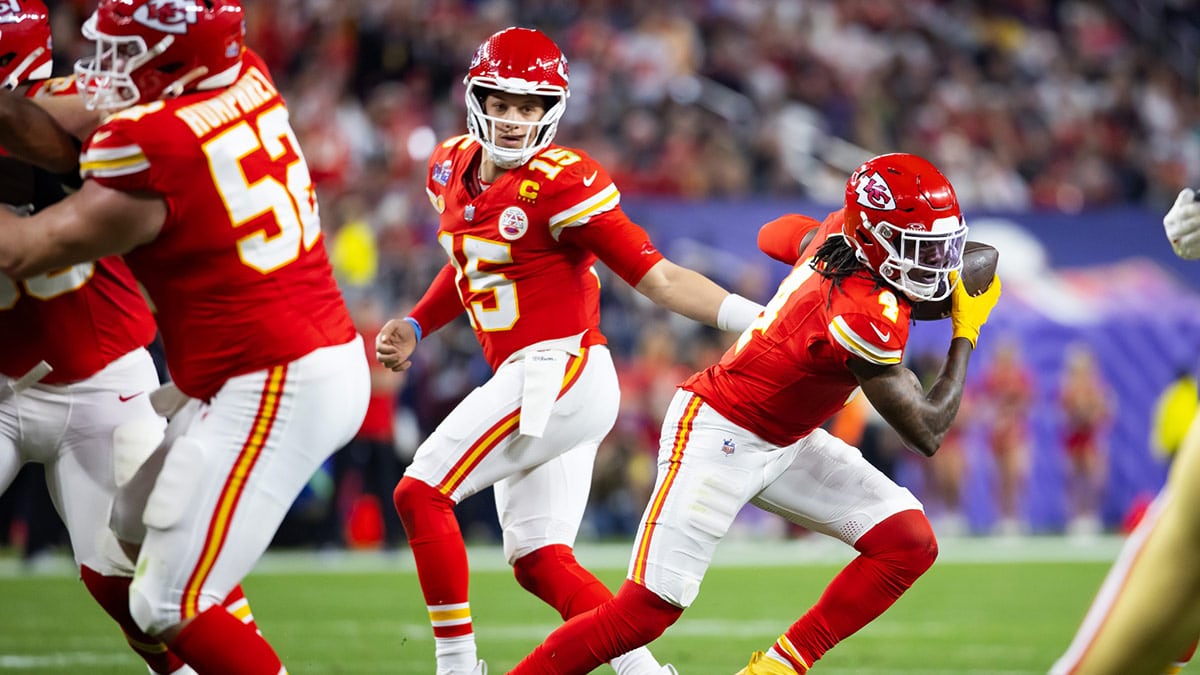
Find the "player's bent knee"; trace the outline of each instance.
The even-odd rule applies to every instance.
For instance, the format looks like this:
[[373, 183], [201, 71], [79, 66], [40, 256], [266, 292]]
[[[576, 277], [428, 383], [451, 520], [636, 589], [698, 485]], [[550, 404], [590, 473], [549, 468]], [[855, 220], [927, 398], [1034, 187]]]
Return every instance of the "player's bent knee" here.
[[401, 514], [410, 513], [418, 509], [432, 499], [436, 499], [439, 494], [434, 488], [419, 480], [404, 476], [398, 483], [393, 492], [393, 502], [397, 512]]
[[938, 544], [930, 522], [921, 510], [906, 510], [891, 516], [875, 526], [856, 542], [855, 548], [865, 555], [885, 563], [913, 581], [931, 567], [938, 555]]
[[458, 532], [458, 525], [453, 513], [454, 501], [433, 487], [419, 480], [406, 476], [400, 480], [393, 493], [394, 505], [410, 539], [417, 536], [433, 536]]
[[665, 630], [678, 620], [684, 610], [659, 596], [650, 590], [634, 582], [626, 580], [619, 589], [611, 605], [615, 611], [615, 617], [621, 624], [622, 633], [637, 635], [631, 647], [648, 644], [663, 634]]

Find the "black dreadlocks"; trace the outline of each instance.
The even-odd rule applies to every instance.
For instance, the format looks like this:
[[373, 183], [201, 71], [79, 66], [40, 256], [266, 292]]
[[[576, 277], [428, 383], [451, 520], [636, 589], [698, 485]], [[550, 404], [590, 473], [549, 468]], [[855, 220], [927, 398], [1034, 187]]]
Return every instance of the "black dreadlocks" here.
[[876, 289], [887, 287], [887, 282], [877, 273], [859, 260], [853, 247], [844, 236], [834, 235], [828, 237], [819, 248], [809, 264], [821, 276], [832, 281], [827, 300], [827, 307], [831, 305], [834, 289], [840, 290], [842, 282], [847, 278], [857, 275], [872, 279]]

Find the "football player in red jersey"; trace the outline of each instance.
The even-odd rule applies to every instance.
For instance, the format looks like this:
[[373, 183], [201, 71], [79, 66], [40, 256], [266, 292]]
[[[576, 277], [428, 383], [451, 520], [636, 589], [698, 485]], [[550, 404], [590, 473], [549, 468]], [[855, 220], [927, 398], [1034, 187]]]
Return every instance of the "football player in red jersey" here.
[[[1173, 462], [1165, 485], [1123, 546], [1066, 651], [1049, 670], [1052, 675], [1124, 675], [1128, 673], [1179, 673], [1194, 655], [1200, 627], [1200, 569], [1195, 555], [1200, 546], [1200, 416], [1194, 417]], [[1162, 221], [1168, 239], [1178, 257], [1189, 260], [1200, 260], [1200, 205], [1192, 188], [1184, 188]]]
[[[129, 614], [128, 588], [133, 576], [133, 562], [122, 555], [107, 521], [116, 486], [113, 462], [115, 440], [140, 427], [156, 434], [164, 423], [152, 409], [148, 393], [159, 385], [155, 367], [145, 347], [155, 335], [154, 320], [130, 271], [119, 257], [107, 257], [16, 281], [0, 275], [0, 380], [6, 381], [0, 396], [0, 492], [8, 486], [24, 461], [43, 462], [53, 502], [67, 527], [74, 557], [87, 589], [122, 627], [129, 645], [145, 660], [152, 673], [193, 673], [159, 641], [138, 629]], [[52, 78], [51, 32], [47, 10], [42, 0], [16, 0], [0, 5], [0, 74], [4, 88], [44, 102], [50, 97], [78, 98], [73, 78]], [[35, 213], [66, 196], [64, 187], [79, 188], [77, 143], [64, 143], [62, 156], [51, 161], [70, 172], [57, 174], [8, 157], [0, 158], [7, 179], [2, 200], [23, 212]]]
[[[482, 673], [486, 666], [478, 660], [468, 598], [468, 559], [452, 508], [463, 499], [494, 484], [506, 555], [520, 584], [568, 619], [611, 598], [611, 592], [574, 559], [573, 546], [586, 504], [597, 446], [616, 421], [619, 393], [613, 362], [599, 328], [599, 282], [592, 266], [599, 258], [618, 276], [659, 305], [705, 323], [741, 331], [762, 308], [663, 258], [640, 227], [619, 208], [620, 193], [605, 170], [583, 151], [552, 144], [569, 95], [567, 61], [553, 41], [537, 30], [510, 27], [491, 36], [478, 48], [465, 79], [469, 134], [446, 140], [431, 156], [426, 192], [440, 216], [438, 240], [450, 259], [408, 316], [388, 322], [377, 337], [377, 357], [389, 368], [404, 370], [418, 341], [465, 311], [495, 375], [456, 407], [419, 449], [395, 491], [396, 506], [408, 534], [435, 637], [438, 674]], [[618, 674], [671, 672], [643, 649], [610, 655]]]
[[312, 182], [281, 98], [259, 56], [244, 48], [243, 10], [236, 0], [102, 0], [83, 31], [96, 45], [96, 54], [75, 64], [83, 100], [106, 116], [84, 145], [80, 163], [84, 182], [78, 191], [28, 219], [0, 212], [0, 270], [16, 280], [119, 253], [155, 304], [172, 381], [188, 399], [171, 418], [163, 442], [143, 445], [145, 457], [116, 496], [110, 525], [138, 562], [127, 600], [137, 627], [161, 640], [198, 673], [285, 673], [277, 653], [253, 627], [240, 621], [221, 604], [267, 547], [284, 515], [318, 465], [356, 433], [365, 413], [370, 384], [365, 353], [332, 275], [322, 242]]
[[[819, 428], [860, 389], [907, 444], [922, 455], [932, 456], [955, 418], [975, 341], [1001, 291], [998, 278], [980, 297], [970, 297], [955, 280], [967, 232], [951, 185], [933, 165], [911, 154], [878, 155], [858, 168], [848, 180], [844, 208], [829, 215], [822, 224], [803, 216], [787, 215], [762, 227], [759, 248], [794, 266], [762, 313], [717, 364], [692, 376], [678, 389], [663, 426], [657, 482], [637, 536], [627, 579], [613, 600], [564, 624], [511, 673], [588, 673], [611, 654], [653, 641], [693, 602], [717, 546], [743, 506], [750, 502], [804, 527], [842, 540], [860, 553], [831, 581], [820, 599], [765, 652], [756, 652], [742, 673], [793, 675], [807, 671], [825, 652], [881, 614], [934, 562], [938, 546], [919, 501], [863, 459], [859, 451]], [[901, 361], [908, 334], [912, 303], [944, 298], [953, 295], [953, 334], [946, 363], [927, 392]]]

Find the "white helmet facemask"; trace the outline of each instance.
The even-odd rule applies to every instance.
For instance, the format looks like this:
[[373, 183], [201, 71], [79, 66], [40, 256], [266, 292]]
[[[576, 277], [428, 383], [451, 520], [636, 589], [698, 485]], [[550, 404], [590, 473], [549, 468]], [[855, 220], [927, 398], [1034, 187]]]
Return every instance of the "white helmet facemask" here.
[[878, 271], [882, 276], [915, 302], [936, 301], [948, 297], [953, 289], [949, 273], [960, 271], [962, 266], [962, 255], [968, 228], [960, 217], [946, 217], [935, 220], [931, 230], [911, 230], [893, 225], [885, 221], [872, 225], [865, 223], [869, 231], [889, 255]]
[[167, 35], [152, 49], [148, 49], [143, 38], [136, 36], [113, 36], [100, 34], [96, 29], [96, 17], [94, 13], [83, 25], [82, 32], [85, 38], [95, 42], [95, 55], [90, 58], [83, 58], [76, 62], [74, 70], [78, 88], [88, 110], [108, 111], [118, 110], [137, 103], [140, 97], [140, 91], [130, 75], [139, 67], [166, 50], [174, 40], [173, 36]]
[[[551, 144], [555, 135], [558, 123], [564, 112], [569, 92], [561, 87], [514, 78], [492, 78], [478, 77], [468, 79], [465, 98], [468, 111], [467, 117], [469, 133], [487, 152], [490, 159], [501, 169], [513, 169], [526, 163], [536, 154]], [[479, 89], [489, 89], [511, 94], [540, 96], [544, 98], [553, 98], [555, 102], [547, 108], [541, 119], [537, 121], [524, 121], [487, 115], [483, 108]], [[516, 128], [518, 134], [523, 126], [523, 141], [520, 147], [512, 148], [499, 146], [495, 141], [498, 125]]]

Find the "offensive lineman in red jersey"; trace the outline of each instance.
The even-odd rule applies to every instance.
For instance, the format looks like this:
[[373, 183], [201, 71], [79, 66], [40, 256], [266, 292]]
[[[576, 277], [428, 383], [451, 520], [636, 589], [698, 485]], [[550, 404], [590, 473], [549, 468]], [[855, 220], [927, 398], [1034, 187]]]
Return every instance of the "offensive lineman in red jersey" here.
[[199, 673], [274, 675], [286, 671], [269, 643], [220, 605], [265, 550], [290, 505], [316, 468], [354, 434], [365, 414], [369, 385], [365, 354], [333, 278], [322, 243], [312, 183], [281, 98], [259, 57], [243, 48], [243, 10], [234, 0], [103, 0], [83, 29], [96, 45], [96, 56], [76, 63], [77, 78], [87, 105], [110, 113], [86, 142], [81, 161], [84, 184], [76, 193], [28, 219], [0, 212], [0, 269], [15, 280], [119, 252], [157, 306], [168, 366], [187, 402], [171, 419], [162, 443], [148, 435], [136, 473], [119, 492], [111, 521], [117, 536], [138, 558], [128, 603], [139, 628], [163, 641]]
[[[520, 584], [569, 619], [611, 598], [611, 592], [573, 558], [573, 545], [584, 512], [597, 446], [615, 422], [619, 393], [614, 366], [599, 327], [599, 283], [592, 266], [598, 258], [629, 284], [663, 307], [722, 328], [744, 329], [762, 308], [665, 259], [619, 207], [620, 194], [605, 170], [583, 151], [551, 144], [569, 94], [567, 62], [556, 44], [537, 30], [509, 28], [489, 37], [477, 51], [466, 78], [469, 134], [447, 140], [432, 155], [426, 190], [440, 216], [438, 240], [450, 259], [407, 318], [389, 321], [377, 339], [377, 356], [385, 366], [402, 371], [421, 336], [439, 329], [465, 310], [495, 375], [456, 407], [419, 449], [395, 491], [396, 506], [408, 534], [435, 637], [438, 675], [487, 672], [477, 655], [469, 604], [467, 554], [452, 509], [461, 500], [494, 484], [506, 555]], [[630, 654], [611, 654], [612, 665], [621, 675], [670, 672], [641, 647]]]
[[[145, 347], [155, 335], [155, 322], [131, 273], [120, 257], [107, 257], [17, 281], [0, 276], [0, 377], [8, 384], [0, 398], [0, 493], [8, 486], [24, 461], [44, 462], [51, 496], [67, 527], [74, 557], [85, 585], [100, 605], [119, 623], [131, 647], [154, 673], [194, 673], [159, 641], [139, 630], [129, 613], [128, 588], [133, 576], [133, 563], [121, 555], [107, 520], [116, 486], [113, 462], [115, 438], [130, 428], [160, 429], [164, 423], [155, 414], [147, 394], [158, 385], [157, 371]], [[8, 57], [0, 71], [3, 86], [45, 103], [53, 97], [79, 99], [74, 78], [48, 79], [52, 65], [51, 34], [48, 13], [42, 0], [17, 0], [0, 6], [0, 52]], [[61, 164], [72, 171], [60, 175], [8, 157], [1, 158], [8, 178], [4, 199], [23, 212], [35, 213], [66, 196], [64, 186], [79, 188], [77, 145], [65, 144]], [[224, 602], [246, 623], [254, 620], [238, 586]], [[36, 383], [20, 381], [43, 361], [53, 369]]]
[[[794, 267], [763, 312], [716, 365], [694, 375], [679, 388], [664, 421], [656, 487], [638, 532], [627, 579], [613, 600], [559, 628], [511, 673], [588, 673], [610, 655], [655, 640], [693, 602], [717, 546], [744, 504], [751, 503], [853, 546], [860, 554], [833, 579], [820, 599], [765, 652], [756, 652], [742, 674], [794, 675], [807, 671], [825, 652], [881, 614], [934, 562], [938, 546], [919, 501], [868, 463], [857, 450], [819, 428], [860, 389], [909, 446], [925, 456], [933, 455], [953, 421], [960, 402], [967, 366], [980, 329], [1000, 294], [999, 279], [980, 297], [968, 297], [956, 277], [967, 232], [951, 185], [933, 165], [911, 154], [877, 156], [861, 166], [848, 180], [844, 208], [829, 215], [806, 246], [801, 238], [817, 221], [801, 216], [784, 216], [760, 230], [760, 248]], [[945, 366], [927, 393], [901, 359], [907, 340], [912, 302], [940, 299], [952, 294], [954, 334]]]

